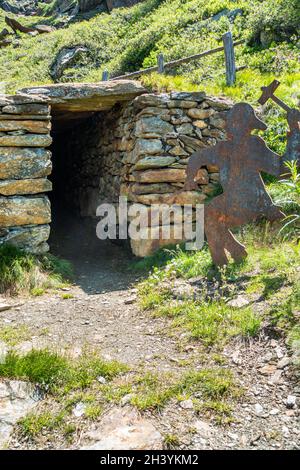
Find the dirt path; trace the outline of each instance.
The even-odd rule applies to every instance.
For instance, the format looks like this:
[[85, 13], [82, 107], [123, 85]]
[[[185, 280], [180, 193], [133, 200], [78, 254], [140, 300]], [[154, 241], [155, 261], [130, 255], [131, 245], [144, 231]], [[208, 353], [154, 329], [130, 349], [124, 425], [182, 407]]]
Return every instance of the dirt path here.
[[[140, 311], [136, 302], [136, 290], [133, 283], [138, 279], [137, 274], [127, 269], [131, 254], [117, 245], [98, 241], [93, 235], [95, 230], [90, 225], [68, 226], [70, 235], [56, 231], [56, 238], [52, 240], [52, 252], [72, 261], [75, 269], [76, 282], [70, 289], [55, 294], [21, 300], [23, 305], [0, 313], [0, 326], [28, 326], [31, 335], [19, 347], [23, 352], [34, 347], [55, 346], [60, 350], [67, 350], [75, 356], [79, 355], [85, 346], [96, 348], [107, 359], [115, 359], [128, 364], [135, 369], [142, 367], [146, 370], [175, 372], [179, 370], [196, 369], [215, 363], [208, 353], [204, 355], [199, 343], [187, 343], [185, 334], [170, 335], [169, 320], [153, 318], [148, 314]], [[245, 389], [245, 394], [235, 407], [233, 423], [220, 427], [191, 408], [172, 402], [159, 413], [145, 413], [152, 424], [164, 435], [176, 435], [179, 441], [176, 448], [223, 449], [253, 448], [262, 449], [275, 448], [300, 449], [299, 399], [300, 388], [294, 380], [287, 350], [283, 340], [272, 338], [263, 332], [259, 339], [246, 344], [238, 342], [225, 349], [224, 355], [238, 382]], [[32, 444], [26, 444], [12, 441], [11, 446], [32, 448]], [[295, 404], [287, 404], [289, 395], [297, 399]], [[67, 293], [69, 298], [61, 297]], [[75, 443], [71, 447], [81, 446]]]

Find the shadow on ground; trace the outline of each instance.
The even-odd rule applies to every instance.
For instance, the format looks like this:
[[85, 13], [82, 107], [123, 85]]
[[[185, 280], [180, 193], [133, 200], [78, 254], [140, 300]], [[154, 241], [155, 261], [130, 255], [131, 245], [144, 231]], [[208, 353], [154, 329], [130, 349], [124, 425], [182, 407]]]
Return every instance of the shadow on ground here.
[[138, 280], [140, 273], [135, 273], [131, 266], [134, 258], [128, 246], [114, 243], [109, 240], [99, 240], [96, 235], [96, 231], [97, 219], [89, 218], [82, 218], [67, 213], [56, 213], [53, 221], [51, 225], [50, 248], [51, 253], [67, 260], [71, 262], [74, 269], [75, 281], [83, 290], [86, 294], [93, 294], [123, 290], [127, 289], [134, 281]]

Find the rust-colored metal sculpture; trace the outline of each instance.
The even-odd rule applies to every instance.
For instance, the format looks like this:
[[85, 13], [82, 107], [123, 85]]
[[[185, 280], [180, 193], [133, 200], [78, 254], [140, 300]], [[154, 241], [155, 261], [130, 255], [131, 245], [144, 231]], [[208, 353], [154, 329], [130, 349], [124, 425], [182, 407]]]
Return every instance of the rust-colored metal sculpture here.
[[213, 261], [217, 265], [221, 266], [228, 263], [227, 250], [235, 261], [240, 261], [247, 256], [246, 248], [235, 238], [230, 229], [256, 220], [263, 217], [272, 222], [284, 216], [279, 207], [275, 206], [267, 192], [260, 173], [264, 172], [276, 176], [280, 176], [282, 165], [280, 156], [267, 147], [263, 139], [250, 133], [255, 129], [266, 130], [267, 126], [256, 116], [253, 108], [248, 103], [240, 103], [233, 106], [227, 114], [227, 140], [219, 142], [214, 146], [207, 148], [195, 153], [190, 157], [187, 169], [187, 177], [185, 189], [190, 190], [199, 188], [195, 180], [198, 169], [206, 165], [217, 165], [220, 170], [220, 182], [223, 188], [223, 194], [216, 197], [205, 206], [205, 232]]

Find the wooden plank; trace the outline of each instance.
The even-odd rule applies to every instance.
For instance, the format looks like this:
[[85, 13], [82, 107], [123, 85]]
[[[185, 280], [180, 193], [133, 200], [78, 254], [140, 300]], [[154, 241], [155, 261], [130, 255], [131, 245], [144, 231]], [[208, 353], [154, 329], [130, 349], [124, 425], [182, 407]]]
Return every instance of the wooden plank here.
[[109, 80], [109, 73], [106, 69], [104, 72], [103, 70], [102, 77], [102, 81], [106, 81]]
[[222, 37], [224, 48], [225, 59], [226, 75], [226, 83], [229, 87], [230, 86], [234, 84], [236, 79], [236, 69], [235, 62], [234, 45], [231, 32], [226, 32]]
[[[201, 53], [189, 56], [176, 60], [168, 62], [164, 64], [164, 69], [171, 68], [175, 67], [182, 64], [216, 53], [224, 51], [223, 45], [219, 47], [205, 51]], [[158, 71], [158, 66], [154, 66], [145, 69], [125, 74], [125, 75], [110, 78], [111, 80], [115, 80], [131, 78], [137, 77], [141, 75], [147, 74]], [[244, 40], [238, 40], [233, 43], [234, 47], [240, 45], [244, 43]]]

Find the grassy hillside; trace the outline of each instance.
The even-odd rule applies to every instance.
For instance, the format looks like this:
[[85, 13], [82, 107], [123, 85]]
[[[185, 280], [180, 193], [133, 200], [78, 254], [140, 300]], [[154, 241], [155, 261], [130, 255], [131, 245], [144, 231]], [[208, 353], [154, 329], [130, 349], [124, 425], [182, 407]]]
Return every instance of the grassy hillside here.
[[[53, 82], [48, 70], [61, 48], [80, 44], [86, 46], [88, 50], [71, 68], [65, 71], [61, 81], [100, 81], [104, 69], [113, 76], [154, 65], [158, 53], [164, 53], [166, 61], [197, 53], [220, 45], [222, 33], [231, 30], [235, 39], [245, 38], [246, 44], [236, 48], [237, 66], [247, 65], [247, 69], [239, 72], [235, 87], [226, 87], [224, 76], [224, 59], [222, 53], [183, 65], [166, 76], [154, 74], [143, 79], [146, 86], [161, 90], [180, 89], [191, 90], [204, 90], [217, 95], [224, 94], [236, 100], [246, 100], [254, 105], [260, 93], [260, 86], [267, 83], [276, 76], [282, 83], [277, 94], [292, 105], [298, 105], [300, 94], [299, 36], [300, 6], [298, 0], [255, 0], [248, 2], [241, 0], [147, 0], [134, 7], [113, 10], [111, 14], [101, 13], [86, 21], [79, 17], [76, 21], [52, 33], [33, 37], [21, 34], [13, 39], [13, 44], [0, 50], [0, 81], [4, 82], [7, 93], [24, 86]], [[268, 138], [269, 145], [279, 151], [283, 151], [286, 125], [278, 108], [273, 107], [274, 111], [269, 112], [267, 117], [270, 127]], [[57, 23], [58, 19], [52, 16], [17, 18], [24, 24]], [[4, 26], [4, 12], [0, 11], [0, 31]]]

